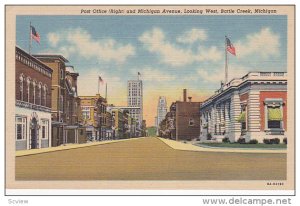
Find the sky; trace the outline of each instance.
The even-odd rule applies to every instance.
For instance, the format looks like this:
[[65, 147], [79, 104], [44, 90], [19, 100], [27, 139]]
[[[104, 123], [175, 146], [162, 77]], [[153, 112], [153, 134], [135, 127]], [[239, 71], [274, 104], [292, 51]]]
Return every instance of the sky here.
[[[228, 53], [228, 61], [229, 79], [241, 77], [251, 71], [287, 71], [287, 17], [282, 15], [238, 16], [141, 16], [38, 16], [17, 16], [16, 29], [16, 45], [28, 51], [29, 43], [29, 29], [30, 21], [42, 38], [40, 44], [32, 41], [32, 54], [47, 53], [63, 55], [79, 74], [78, 83], [78, 95], [96, 95], [98, 76], [100, 76], [108, 86], [108, 103], [123, 106], [127, 106], [127, 80], [137, 79], [137, 73], [140, 72], [144, 87], [144, 118], [147, 122], [147, 126], [153, 126], [159, 96], [166, 96], [168, 105], [177, 100], [182, 100], [182, 90], [186, 88], [193, 101], [203, 101], [214, 93], [220, 86], [221, 81], [224, 81], [225, 49], [225, 35], [229, 37], [236, 50], [236, 57]], [[100, 85], [100, 92], [104, 97], [105, 85]]]

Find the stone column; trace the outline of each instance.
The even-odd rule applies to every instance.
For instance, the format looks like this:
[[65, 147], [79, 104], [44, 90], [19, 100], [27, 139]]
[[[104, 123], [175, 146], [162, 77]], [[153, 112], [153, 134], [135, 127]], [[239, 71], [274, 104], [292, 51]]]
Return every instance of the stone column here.
[[226, 101], [225, 104], [225, 133], [226, 131], [225, 136], [227, 137], [230, 132], [230, 120], [229, 116], [230, 114], [230, 110], [229, 110], [231, 102], [230, 101]]
[[240, 98], [238, 93], [236, 90], [231, 97], [231, 107], [230, 114], [231, 118], [230, 119], [230, 130], [229, 137], [231, 142], [233, 142], [237, 140], [240, 137], [241, 133], [241, 123], [238, 122], [237, 119], [239, 116], [241, 112]]
[[249, 97], [247, 107], [247, 112], [248, 116], [247, 121], [247, 133], [246, 137], [248, 140], [253, 139], [258, 139], [256, 140], [263, 139], [263, 137], [260, 137], [260, 126], [261, 128], [260, 121], [260, 100], [259, 102], [260, 95], [259, 97], [260, 93], [261, 92], [257, 91], [250, 90], [249, 93]]

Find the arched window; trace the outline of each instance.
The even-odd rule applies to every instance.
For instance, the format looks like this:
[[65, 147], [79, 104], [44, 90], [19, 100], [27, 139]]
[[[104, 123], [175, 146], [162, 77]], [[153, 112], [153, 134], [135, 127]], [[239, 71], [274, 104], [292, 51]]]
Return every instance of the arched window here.
[[23, 97], [24, 93], [24, 76], [22, 73], [19, 78], [19, 100], [23, 101], [24, 95]]
[[26, 99], [27, 97], [26, 101], [29, 102], [30, 102], [30, 88], [31, 80], [28, 76], [26, 80], [27, 85], [25, 86], [27, 86], [26, 93]]
[[36, 104], [36, 88], [37, 84], [35, 80], [33, 80], [32, 83], [32, 89], [33, 87], [32, 94], [33, 94], [32, 97], [32, 103], [35, 104]]
[[45, 84], [43, 87], [43, 105], [46, 106], [48, 105], [46, 105], [47, 101], [47, 87]]
[[42, 105], [42, 84], [43, 83], [39, 82], [38, 87], [38, 104], [41, 105]]

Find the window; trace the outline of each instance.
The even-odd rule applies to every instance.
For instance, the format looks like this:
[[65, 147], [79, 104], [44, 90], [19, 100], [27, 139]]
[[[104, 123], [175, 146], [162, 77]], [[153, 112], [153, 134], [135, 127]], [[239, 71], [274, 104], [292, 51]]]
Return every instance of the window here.
[[40, 82], [38, 86], [38, 95], [39, 101], [39, 105], [42, 105], [42, 83]]
[[193, 118], [190, 118], [189, 121], [189, 126], [194, 126], [195, 124], [195, 123]]
[[27, 102], [30, 102], [30, 79], [28, 76], [27, 81]]
[[282, 112], [280, 106], [272, 107], [274, 106], [268, 106], [267, 110], [268, 112], [268, 128], [271, 129], [280, 129], [282, 128], [281, 124], [282, 126]]
[[49, 121], [47, 120], [42, 120], [41, 124], [42, 123], [41, 127], [42, 125], [42, 139], [48, 139], [48, 133], [49, 125]]
[[22, 140], [26, 139], [26, 117], [16, 117], [16, 140]]
[[34, 81], [32, 82], [33, 88], [33, 98], [32, 96], [33, 100], [32, 103], [35, 104], [36, 102], [36, 82]]
[[43, 90], [43, 105], [46, 106], [47, 98], [47, 89], [46, 85], [44, 85]]
[[20, 96], [19, 97], [20, 100], [23, 101], [24, 85], [24, 78], [22, 74], [21, 74], [19, 78], [19, 83], [20, 83], [19, 87], [20, 85], [19, 90], [20, 90], [19, 93]]
[[63, 106], [64, 102], [63, 95], [60, 95], [60, 111], [63, 111]]
[[265, 106], [265, 129], [270, 130], [281, 130], [285, 127], [282, 125], [284, 124], [283, 119], [283, 106], [284, 106], [282, 98], [266, 98], [264, 102]]
[[64, 70], [62, 68], [60, 71], [61, 78], [63, 81], [64, 77]]
[[83, 119], [90, 119], [90, 108], [88, 107], [82, 107], [82, 115]]

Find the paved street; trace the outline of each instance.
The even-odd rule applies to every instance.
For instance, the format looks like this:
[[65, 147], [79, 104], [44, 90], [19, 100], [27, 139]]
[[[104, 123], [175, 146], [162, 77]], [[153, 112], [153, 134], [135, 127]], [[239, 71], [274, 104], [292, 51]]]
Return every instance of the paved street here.
[[165, 143], [157, 138], [149, 137], [107, 144], [79, 148], [38, 154], [16, 157], [16, 180], [281, 180], [286, 179], [286, 154], [235, 153], [219, 152], [185, 151], [173, 149]]

